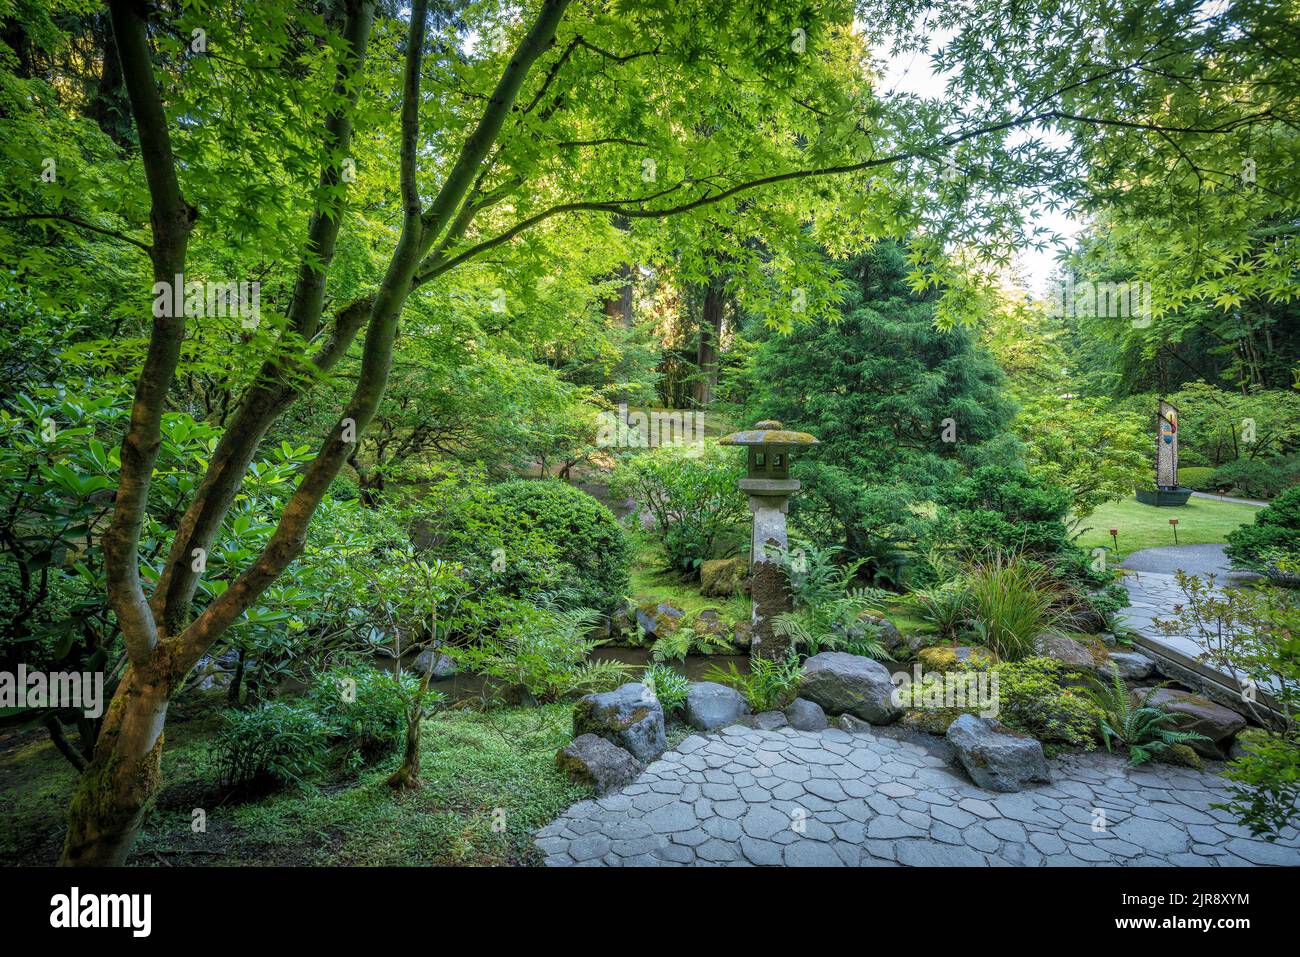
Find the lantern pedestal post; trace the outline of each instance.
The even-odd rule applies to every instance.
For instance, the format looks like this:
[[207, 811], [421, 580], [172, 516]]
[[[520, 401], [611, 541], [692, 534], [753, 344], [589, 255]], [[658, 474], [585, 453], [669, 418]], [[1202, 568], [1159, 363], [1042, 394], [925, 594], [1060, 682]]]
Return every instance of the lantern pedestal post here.
[[790, 495], [799, 490], [800, 482], [789, 477], [789, 459], [794, 447], [818, 444], [816, 438], [807, 433], [784, 430], [779, 422], [763, 421], [753, 430], [734, 433], [720, 440], [720, 444], [746, 446], [748, 451], [747, 474], [739, 483], [739, 489], [747, 495], [752, 521], [750, 560], [752, 611], [752, 633], [751, 656], [775, 660], [783, 660], [788, 652], [789, 640], [774, 634], [773, 619], [791, 608], [785, 575], [779, 562], [779, 552], [788, 548], [786, 517]]

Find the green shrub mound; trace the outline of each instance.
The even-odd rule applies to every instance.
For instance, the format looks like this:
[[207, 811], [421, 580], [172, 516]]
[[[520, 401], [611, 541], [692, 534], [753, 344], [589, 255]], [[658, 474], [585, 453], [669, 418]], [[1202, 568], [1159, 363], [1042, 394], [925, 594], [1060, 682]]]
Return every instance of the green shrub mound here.
[[[1300, 482], [1300, 456], [1253, 459], [1240, 459], [1220, 465], [1213, 473], [1213, 484], [1215, 488], [1225, 488], [1254, 498], [1271, 498]], [[1186, 469], [1179, 472], [1181, 480]]]
[[744, 474], [737, 451], [709, 443], [697, 446], [663, 446], [633, 456], [620, 463], [610, 479], [611, 494], [635, 499], [641, 511], [653, 517], [655, 542], [668, 568], [692, 577], [698, 576], [701, 565], [709, 559], [726, 556], [742, 538], [747, 516], [744, 496], [737, 492], [737, 482]]
[[248, 710], [231, 709], [222, 713], [222, 727], [210, 746], [218, 783], [226, 787], [243, 787], [304, 785], [334, 769], [351, 772], [394, 749], [406, 728], [405, 699], [416, 693], [419, 682], [413, 675], [392, 673], [366, 666], [337, 668], [318, 674], [310, 691], [303, 697], [267, 702]]
[[1069, 495], [1063, 490], [1045, 483], [1019, 468], [1002, 466], [984, 466], [974, 470], [970, 476], [950, 485], [939, 498], [942, 509], [938, 525], [950, 540], [972, 549], [1018, 553], [1028, 557], [1048, 557], [1069, 550], [1069, 539], [1065, 521], [1071, 506]]
[[1234, 564], [1262, 571], [1277, 567], [1280, 561], [1293, 563], [1300, 559], [1300, 485], [1283, 492], [1268, 506], [1257, 513], [1252, 524], [1243, 526], [1229, 534], [1226, 552]]
[[496, 506], [496, 531], [505, 563], [506, 591], [525, 598], [543, 591], [554, 593], [562, 605], [608, 611], [629, 592], [630, 549], [626, 534], [608, 508], [588, 494], [559, 480], [516, 480], [493, 487], [490, 501]]
[[1031, 657], [1018, 662], [1005, 662], [995, 666], [999, 682], [1000, 709], [999, 720], [1010, 727], [1029, 733], [1041, 741], [1049, 752], [1063, 747], [1089, 749], [1095, 747], [1098, 726], [1099, 710], [1089, 697], [1065, 686], [1062, 668], [1055, 660], [1039, 657]]
[[1181, 467], [1178, 472], [1179, 485], [1198, 491], [1215, 491], [1218, 487], [1213, 480], [1217, 469], [1210, 467]]

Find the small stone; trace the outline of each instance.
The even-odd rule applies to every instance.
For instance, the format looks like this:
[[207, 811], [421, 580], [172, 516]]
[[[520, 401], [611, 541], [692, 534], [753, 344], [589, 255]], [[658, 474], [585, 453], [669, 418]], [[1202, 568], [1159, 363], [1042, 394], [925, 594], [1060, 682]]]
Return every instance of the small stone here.
[[823, 709], [816, 703], [803, 698], [798, 698], [784, 710], [784, 715], [791, 727], [801, 731], [815, 732], [825, 730], [828, 726], [827, 718]]

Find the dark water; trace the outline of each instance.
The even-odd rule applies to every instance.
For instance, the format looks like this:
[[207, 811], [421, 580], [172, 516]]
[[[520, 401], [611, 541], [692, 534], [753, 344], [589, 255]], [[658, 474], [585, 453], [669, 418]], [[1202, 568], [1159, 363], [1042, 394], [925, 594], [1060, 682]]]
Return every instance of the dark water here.
[[[705, 680], [704, 675], [715, 664], [723, 670], [729, 670], [730, 663], [734, 663], [739, 673], [746, 674], [750, 672], [750, 660], [747, 654], [736, 655], [688, 655], [684, 662], [675, 660], [667, 663], [692, 681]], [[592, 659], [598, 661], [614, 661], [643, 668], [653, 662], [648, 648], [634, 648], [601, 646], [592, 653]]]

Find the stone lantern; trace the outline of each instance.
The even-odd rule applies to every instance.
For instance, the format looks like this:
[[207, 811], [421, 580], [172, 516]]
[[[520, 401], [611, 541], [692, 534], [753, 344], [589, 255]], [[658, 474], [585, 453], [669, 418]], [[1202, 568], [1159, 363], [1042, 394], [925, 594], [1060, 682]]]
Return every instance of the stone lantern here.
[[799, 481], [790, 478], [790, 460], [795, 449], [818, 444], [818, 440], [808, 433], [785, 430], [780, 422], [768, 420], [757, 423], [754, 429], [734, 433], [719, 440], [721, 445], [744, 446], [747, 452], [747, 473], [739, 483], [740, 490], [746, 493], [753, 518], [750, 557], [753, 639], [751, 655], [774, 659], [784, 658], [787, 648], [786, 643], [772, 632], [772, 619], [790, 608], [784, 577], [776, 561], [778, 549], [788, 548], [786, 521], [789, 496], [800, 489]]

